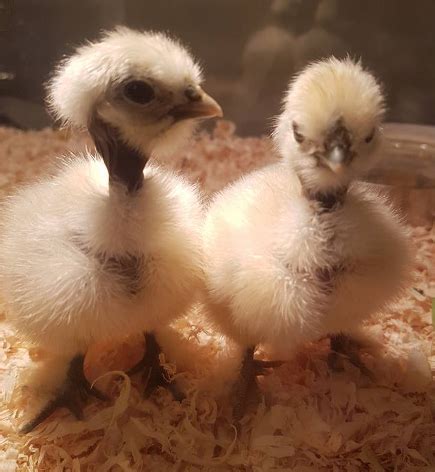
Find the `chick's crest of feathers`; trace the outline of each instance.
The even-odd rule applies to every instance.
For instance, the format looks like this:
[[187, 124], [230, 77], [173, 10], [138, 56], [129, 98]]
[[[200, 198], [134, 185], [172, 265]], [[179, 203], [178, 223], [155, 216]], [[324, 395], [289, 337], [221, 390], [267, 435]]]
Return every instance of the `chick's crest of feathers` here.
[[73, 55], [62, 62], [48, 85], [48, 105], [55, 117], [64, 123], [80, 127], [86, 127], [93, 108], [99, 101], [104, 100], [104, 94], [112, 83], [120, 83], [128, 77], [149, 78], [165, 83], [169, 87], [179, 87], [188, 82], [200, 83], [202, 79], [200, 68], [185, 48], [177, 41], [161, 33], [133, 31], [125, 27], [119, 27], [113, 31], [104, 33], [101, 40], [79, 47]]
[[362, 67], [361, 62], [355, 62], [349, 58], [342, 60], [333, 57], [310, 65], [294, 78], [283, 100], [283, 113], [278, 117], [274, 138], [279, 149], [285, 156], [288, 152], [289, 142], [292, 137], [292, 122], [296, 121], [302, 134], [308, 138], [315, 140], [334, 124], [337, 119], [342, 118], [346, 124], [352, 131], [354, 141], [363, 140], [370, 132], [373, 126], [378, 124], [382, 121], [384, 114], [384, 100], [380, 86], [374, 77]]

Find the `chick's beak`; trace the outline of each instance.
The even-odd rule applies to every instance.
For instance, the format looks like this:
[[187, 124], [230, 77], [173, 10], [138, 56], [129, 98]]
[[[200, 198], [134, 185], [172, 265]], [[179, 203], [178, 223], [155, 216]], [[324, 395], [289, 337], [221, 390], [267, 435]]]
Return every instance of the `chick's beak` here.
[[169, 114], [177, 121], [188, 119], [202, 119], [216, 117], [222, 117], [223, 113], [222, 109], [218, 103], [210, 96], [203, 91], [202, 89], [198, 88], [193, 93], [191, 89], [186, 90], [186, 96], [189, 100], [187, 102], [176, 106], [170, 110]]
[[352, 159], [352, 154], [350, 150], [342, 146], [337, 145], [330, 149], [328, 153], [326, 154], [326, 158], [327, 164], [334, 173], [342, 173], [345, 169]]
[[351, 139], [349, 132], [339, 119], [336, 125], [327, 136], [325, 144], [326, 150], [324, 157], [325, 163], [333, 172], [338, 174], [343, 173], [352, 161], [354, 156]]

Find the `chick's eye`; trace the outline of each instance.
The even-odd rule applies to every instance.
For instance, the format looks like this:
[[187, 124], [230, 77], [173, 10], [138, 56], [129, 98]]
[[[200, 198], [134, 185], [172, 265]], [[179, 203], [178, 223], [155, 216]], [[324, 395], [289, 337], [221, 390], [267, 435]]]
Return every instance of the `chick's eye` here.
[[375, 128], [373, 128], [373, 129], [370, 133], [365, 139], [365, 141], [367, 144], [371, 142], [373, 140], [375, 133]]
[[150, 102], [154, 99], [155, 95], [154, 89], [151, 85], [146, 82], [135, 80], [127, 83], [123, 88], [123, 93], [126, 98], [132, 102], [137, 104], [144, 105]]
[[297, 123], [293, 122], [292, 124], [293, 134], [295, 139], [299, 144], [303, 142], [304, 141], [304, 137], [299, 131], [299, 129]]

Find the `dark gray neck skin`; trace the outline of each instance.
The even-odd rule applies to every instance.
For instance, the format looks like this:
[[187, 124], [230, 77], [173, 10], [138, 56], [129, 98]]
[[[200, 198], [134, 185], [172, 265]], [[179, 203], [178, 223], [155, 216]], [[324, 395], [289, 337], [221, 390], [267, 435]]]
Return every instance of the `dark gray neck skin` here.
[[[148, 160], [147, 156], [125, 143], [116, 129], [106, 123], [95, 114], [88, 124], [88, 129], [94, 141], [97, 150], [103, 159], [109, 174], [109, 190], [115, 186], [119, 189], [119, 184], [125, 187], [127, 195], [134, 196], [142, 187], [144, 183], [143, 170]], [[134, 296], [141, 291], [142, 285], [141, 278], [143, 259], [143, 255], [125, 253], [115, 256], [97, 252], [94, 256], [106, 272], [117, 274], [121, 281], [127, 294]], [[80, 238], [77, 245], [85, 254], [89, 255], [90, 251]]]
[[[328, 218], [328, 215], [333, 215], [333, 212], [341, 208], [344, 204], [348, 189], [347, 186], [324, 192], [320, 192], [317, 190], [311, 189], [308, 185], [304, 185], [303, 180], [299, 177], [302, 187], [302, 192], [304, 196], [310, 203], [314, 213], [320, 217]], [[345, 263], [339, 263], [331, 267], [317, 267], [314, 272], [314, 276], [323, 289], [326, 294], [330, 294], [334, 290], [336, 277], [346, 270]], [[333, 232], [329, 234], [326, 245], [329, 249], [337, 235], [337, 229], [336, 224], [332, 223]]]
[[331, 212], [341, 208], [344, 203], [347, 193], [348, 187], [346, 186], [332, 190], [323, 192], [310, 188], [303, 180], [299, 175], [298, 177], [301, 183], [303, 195], [308, 200], [316, 204], [316, 208], [320, 213]]
[[121, 184], [125, 186], [128, 194], [135, 194], [143, 185], [144, 181], [143, 170], [150, 156], [147, 156], [125, 143], [121, 137], [118, 130], [106, 123], [95, 113], [88, 124], [88, 129], [94, 141], [97, 150], [102, 157], [109, 174], [109, 185], [114, 184]]
[[319, 208], [321, 212], [331, 212], [340, 208], [344, 203], [347, 192], [347, 187], [328, 192], [315, 192], [308, 190], [304, 190], [304, 194], [308, 200], [312, 201], [318, 204], [318, 208]]

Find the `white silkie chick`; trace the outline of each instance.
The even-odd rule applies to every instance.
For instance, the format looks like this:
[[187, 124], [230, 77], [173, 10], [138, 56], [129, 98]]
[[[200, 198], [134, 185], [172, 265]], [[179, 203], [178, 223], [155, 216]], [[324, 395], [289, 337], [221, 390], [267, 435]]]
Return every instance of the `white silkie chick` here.
[[365, 185], [356, 182], [375, 162], [375, 152], [382, 140], [381, 124], [384, 112], [384, 100], [379, 86], [373, 76], [358, 63], [331, 58], [311, 65], [292, 81], [284, 102], [284, 109], [277, 122], [273, 137], [283, 161], [248, 175], [225, 189], [215, 197], [209, 208], [204, 230], [207, 293], [206, 300], [210, 317], [219, 329], [246, 349], [236, 392], [239, 396], [234, 411], [235, 417], [240, 418], [243, 413], [248, 392], [255, 383], [255, 375], [275, 363], [253, 361], [255, 347], [260, 344], [272, 345], [274, 351], [286, 358], [303, 343], [331, 335], [331, 350], [349, 355], [351, 361], [365, 371], [350, 337], [369, 316], [380, 311], [400, 295], [407, 282], [411, 259], [407, 233], [398, 216], [380, 196]]
[[198, 119], [223, 115], [220, 106], [201, 89], [201, 71], [183, 45], [162, 34], [136, 32], [122, 27], [104, 35], [100, 41], [85, 45], [60, 64], [49, 86], [49, 103], [56, 116], [66, 124], [88, 129], [99, 153], [73, 155], [53, 177], [48, 177], [21, 189], [4, 203], [1, 214], [0, 251], [0, 288], [7, 305], [7, 318], [21, 336], [65, 361], [65, 371], [51, 400], [35, 419], [24, 426], [23, 431], [30, 431], [59, 407], [68, 407], [77, 417], [81, 416], [80, 395], [87, 392], [102, 396], [90, 386], [83, 373], [84, 356], [91, 343], [102, 340], [120, 339], [132, 333], [147, 332], [144, 361], [147, 395], [159, 384], [168, 387], [177, 398], [181, 396], [175, 386], [168, 384], [159, 360], [160, 349], [153, 334], [156, 329], [169, 323], [187, 308], [202, 279], [202, 261], [200, 240], [201, 198], [197, 188], [178, 176], [147, 162], [150, 157], [174, 151], [190, 137]]

